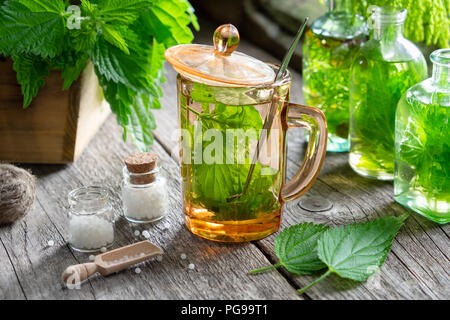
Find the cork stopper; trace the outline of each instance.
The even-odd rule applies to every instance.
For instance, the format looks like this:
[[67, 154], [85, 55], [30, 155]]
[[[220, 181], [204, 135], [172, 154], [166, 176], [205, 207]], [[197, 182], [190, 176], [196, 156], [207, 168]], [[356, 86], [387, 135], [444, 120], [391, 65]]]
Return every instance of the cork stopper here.
[[152, 183], [156, 179], [155, 174], [158, 173], [154, 170], [157, 168], [158, 158], [156, 154], [148, 152], [143, 152], [128, 156], [125, 160], [125, 164], [128, 170], [130, 178], [130, 183], [138, 185], [142, 185]]

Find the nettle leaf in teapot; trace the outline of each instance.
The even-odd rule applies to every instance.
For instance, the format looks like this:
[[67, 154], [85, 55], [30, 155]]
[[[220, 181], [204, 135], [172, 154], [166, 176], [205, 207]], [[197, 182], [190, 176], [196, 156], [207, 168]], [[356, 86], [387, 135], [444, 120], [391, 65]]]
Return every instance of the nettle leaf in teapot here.
[[[251, 149], [255, 146], [259, 133], [263, 126], [261, 115], [253, 105], [232, 105], [221, 102], [226, 100], [234, 103], [245, 100], [254, 104], [254, 100], [246, 95], [248, 88], [227, 88], [213, 87], [194, 82], [190, 97], [194, 103], [201, 103], [201, 111], [187, 104], [187, 99], [180, 98], [180, 107], [195, 114], [198, 121], [189, 124], [188, 129], [192, 137], [191, 146], [191, 169], [193, 189], [195, 196], [191, 201], [205, 206], [217, 212], [217, 218], [221, 220], [231, 220], [237, 217], [250, 219], [255, 218], [258, 208], [271, 209], [277, 209], [279, 205], [276, 195], [271, 190], [278, 175], [272, 174], [260, 174], [263, 169], [267, 172], [273, 168], [257, 163], [255, 170], [256, 174], [250, 183], [248, 194], [237, 201], [226, 201], [231, 195], [242, 192], [251, 163]], [[221, 152], [220, 161], [212, 163], [196, 163], [195, 159], [196, 153], [200, 152], [204, 156], [217, 141], [204, 139], [206, 131], [213, 128], [223, 137], [221, 144], [222, 150], [214, 152]], [[226, 138], [227, 129], [254, 130], [254, 137], [243, 135], [237, 135], [231, 146]], [[227, 151], [236, 151], [239, 146], [244, 146], [244, 159], [238, 159], [238, 152], [233, 152], [232, 159]], [[181, 120], [188, 123], [186, 118]]]
[[[245, 87], [243, 88], [237, 87], [230, 90], [230, 87], [221, 87], [205, 85], [206, 84], [195, 83], [192, 90], [191, 95], [194, 100], [200, 102], [217, 103], [222, 103], [226, 105], [253, 105], [258, 102], [256, 98], [252, 96], [253, 89]], [[272, 90], [267, 90], [269, 94]], [[268, 94], [267, 98], [271, 99]]]

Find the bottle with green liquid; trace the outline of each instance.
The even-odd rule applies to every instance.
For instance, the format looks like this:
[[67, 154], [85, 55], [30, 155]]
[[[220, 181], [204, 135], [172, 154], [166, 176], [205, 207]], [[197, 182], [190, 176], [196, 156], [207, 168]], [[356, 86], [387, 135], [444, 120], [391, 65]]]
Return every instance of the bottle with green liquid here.
[[315, 20], [310, 29], [305, 35], [303, 50], [303, 88], [306, 105], [320, 108], [326, 114], [328, 129], [328, 138], [327, 151], [338, 152], [347, 152], [349, 148], [348, 134], [349, 120], [349, 89], [351, 64], [363, 41], [367, 36], [367, 28], [362, 16], [351, 13], [351, 6], [352, 0], [329, 0], [329, 12]]
[[370, 39], [361, 48], [352, 66], [352, 70], [350, 90], [350, 149], [349, 162], [352, 169], [361, 175], [381, 180], [392, 180], [394, 176], [394, 138], [395, 114], [398, 102], [407, 89], [425, 79], [427, 75], [427, 65], [422, 53], [414, 44], [403, 36], [403, 25], [406, 18], [406, 10], [390, 7], [372, 7], [372, 14], [368, 22], [370, 33]]
[[396, 115], [395, 138], [395, 167], [394, 188], [395, 200], [401, 204], [426, 217], [433, 221], [440, 223], [450, 223], [450, 80], [450, 49], [441, 49], [433, 52], [430, 57], [433, 64], [433, 72], [432, 77], [410, 88], [399, 102]]

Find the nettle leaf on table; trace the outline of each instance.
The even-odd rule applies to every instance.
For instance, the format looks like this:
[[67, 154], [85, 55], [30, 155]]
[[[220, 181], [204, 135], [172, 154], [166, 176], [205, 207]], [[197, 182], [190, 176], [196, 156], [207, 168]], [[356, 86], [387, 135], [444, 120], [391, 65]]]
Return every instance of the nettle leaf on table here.
[[285, 267], [290, 272], [300, 275], [310, 274], [326, 267], [326, 266], [319, 258], [317, 254], [317, 242], [319, 237], [329, 228], [319, 224], [317, 225], [310, 223], [302, 223], [285, 229], [275, 238], [274, 245], [274, 250], [280, 262], [274, 265], [251, 271], [251, 274], [281, 266]]
[[298, 293], [303, 293], [308, 289], [324, 279], [333, 272], [343, 278], [351, 279], [357, 281], [365, 281], [377, 271], [383, 264], [388, 254], [394, 238], [408, 216], [406, 214], [398, 217], [386, 217], [363, 223], [359, 223], [331, 228], [305, 223], [299, 224], [283, 230], [275, 240], [274, 246], [275, 252], [280, 260], [278, 264], [251, 271], [250, 273], [255, 273], [277, 267], [283, 266], [290, 272], [301, 275], [309, 274], [328, 267], [328, 270], [317, 279], [298, 291]]
[[63, 1], [47, 0], [5, 0], [0, 11], [0, 52], [6, 55], [26, 53], [30, 53], [44, 57], [53, 57], [61, 53], [61, 44], [63, 42], [65, 31], [65, 23], [64, 18], [65, 6]]
[[397, 217], [386, 217], [363, 223], [356, 223], [327, 230], [318, 241], [318, 254], [319, 258], [328, 268], [327, 272], [307, 286], [298, 291], [302, 293], [312, 286], [319, 282], [333, 272], [341, 277], [358, 281], [365, 281], [377, 271], [383, 264], [389, 252], [394, 238], [408, 216], [408, 214]]

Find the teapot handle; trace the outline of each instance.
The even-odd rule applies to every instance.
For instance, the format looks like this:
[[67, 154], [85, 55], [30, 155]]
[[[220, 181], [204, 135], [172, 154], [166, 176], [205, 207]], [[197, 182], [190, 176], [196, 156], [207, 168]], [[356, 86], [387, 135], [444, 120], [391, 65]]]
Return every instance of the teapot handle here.
[[293, 200], [303, 195], [312, 185], [318, 175], [324, 160], [326, 154], [327, 140], [327, 125], [325, 116], [319, 109], [306, 106], [289, 103], [287, 107], [287, 119], [288, 129], [291, 128], [305, 127], [309, 132], [309, 140], [306, 153], [303, 164], [297, 173], [290, 181], [283, 185], [281, 192], [281, 199], [285, 202]]

